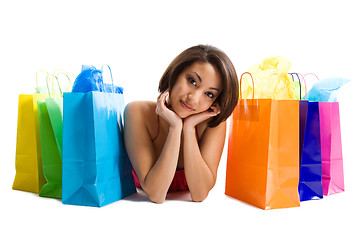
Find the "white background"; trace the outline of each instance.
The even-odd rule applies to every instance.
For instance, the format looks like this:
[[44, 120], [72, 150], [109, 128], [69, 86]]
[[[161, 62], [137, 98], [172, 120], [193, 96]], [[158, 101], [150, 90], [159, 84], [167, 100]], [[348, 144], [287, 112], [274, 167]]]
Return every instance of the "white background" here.
[[[0, 217], [2, 221], [0, 233], [0, 239], [19, 239], [23, 237], [42, 239], [100, 239], [118, 239], [126, 237], [137, 239], [186, 239], [217, 237], [223, 239], [256, 239], [260, 238], [299, 239], [337, 239], [347, 236], [353, 239], [359, 238], [359, 177], [359, 126], [358, 118], [359, 66], [359, 14], [357, 1], [257, 1], [166, 1], [33, 1], [9, 1], [1, 4], [0, 13], [1, 106]], [[159, 205], [148, 202], [144, 195], [138, 194], [102, 208], [81, 207], [62, 205], [59, 200], [43, 198], [31, 193], [10, 190], [15, 174], [15, 154], [18, 94], [33, 93], [35, 86], [35, 71], [42, 69], [52, 71], [59, 68], [66, 69], [73, 81], [80, 72], [82, 64], [108, 64], [112, 67], [115, 84], [123, 86], [125, 91], [125, 101], [156, 99], [158, 81], [171, 60], [184, 49], [201, 43], [214, 45], [226, 52], [232, 60], [239, 75], [254, 64], [260, 63], [264, 58], [281, 55], [293, 63], [292, 71], [303, 73], [314, 72], [321, 78], [339, 76], [348, 78], [352, 81], [344, 86], [339, 93], [346, 192], [326, 197], [322, 200], [303, 202], [299, 208], [264, 211], [224, 195], [227, 145], [220, 164], [217, 184], [203, 203], [191, 203], [187, 194], [172, 194], [165, 203]]]

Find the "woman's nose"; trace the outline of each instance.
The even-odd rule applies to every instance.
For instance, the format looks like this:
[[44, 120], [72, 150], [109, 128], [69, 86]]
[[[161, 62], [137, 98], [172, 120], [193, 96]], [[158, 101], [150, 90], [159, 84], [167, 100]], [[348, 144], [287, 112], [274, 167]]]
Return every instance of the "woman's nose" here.
[[196, 107], [199, 103], [201, 95], [201, 93], [197, 91], [193, 91], [195, 92], [191, 92], [188, 94], [188, 98], [193, 107]]

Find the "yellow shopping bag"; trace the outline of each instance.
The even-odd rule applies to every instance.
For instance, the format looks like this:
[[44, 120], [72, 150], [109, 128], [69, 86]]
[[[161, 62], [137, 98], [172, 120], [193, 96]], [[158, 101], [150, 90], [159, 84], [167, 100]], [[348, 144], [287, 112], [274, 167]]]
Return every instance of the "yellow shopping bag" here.
[[36, 94], [28, 95], [23, 94], [19, 95], [18, 116], [17, 132], [16, 155], [15, 162], [16, 174], [12, 188], [14, 189], [38, 193], [41, 188], [46, 182], [43, 174], [42, 167], [41, 147], [40, 142], [39, 121], [37, 104], [37, 100], [42, 100], [48, 97], [48, 94], [34, 93]]
[[[44, 94], [45, 90], [42, 90], [38, 83], [38, 71], [36, 74], [36, 93], [30, 95], [24, 94], [19, 94], [18, 112], [17, 135], [16, 150], [15, 165], [16, 173], [12, 188], [16, 190], [28, 191], [30, 192], [39, 193], [40, 189], [46, 182], [43, 174], [42, 165], [42, 157], [40, 139], [38, 108], [37, 100], [43, 100], [49, 96], [49, 94]], [[39, 71], [45, 72], [47, 77], [48, 72], [41, 70]]]

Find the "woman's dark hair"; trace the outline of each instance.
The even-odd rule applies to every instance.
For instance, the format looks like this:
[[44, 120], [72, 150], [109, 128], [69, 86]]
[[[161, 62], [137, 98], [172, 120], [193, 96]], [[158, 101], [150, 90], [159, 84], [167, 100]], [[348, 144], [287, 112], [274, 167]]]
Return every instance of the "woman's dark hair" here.
[[221, 76], [221, 80], [223, 89], [215, 101], [215, 102], [219, 104], [220, 110], [220, 114], [212, 118], [208, 123], [209, 128], [218, 126], [221, 122], [226, 120], [232, 113], [238, 101], [239, 93], [239, 85], [237, 75], [234, 67], [228, 56], [222, 51], [213, 46], [205, 45], [198, 45], [187, 49], [184, 51], [173, 60], [168, 67], [160, 80], [158, 89], [161, 94], [168, 89], [171, 91], [178, 77], [184, 69], [196, 62], [209, 63], [216, 69]]

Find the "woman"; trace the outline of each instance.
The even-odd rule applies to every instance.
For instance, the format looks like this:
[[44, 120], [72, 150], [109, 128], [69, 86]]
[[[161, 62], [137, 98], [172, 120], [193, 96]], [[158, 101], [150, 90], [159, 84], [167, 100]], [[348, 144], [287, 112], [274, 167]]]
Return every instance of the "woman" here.
[[125, 145], [135, 173], [134, 175], [137, 186], [142, 188], [150, 200], [156, 203], [162, 203], [165, 199], [168, 191], [189, 190], [193, 201], [203, 201], [216, 183], [217, 171], [225, 140], [226, 132], [226, 120], [231, 114], [237, 103], [238, 97], [238, 81], [235, 69], [227, 55], [215, 47], [200, 45], [187, 49], [174, 59], [164, 73], [159, 84], [159, 90], [160, 94], [156, 102], [133, 102], [127, 105], [124, 116], [125, 136]]

